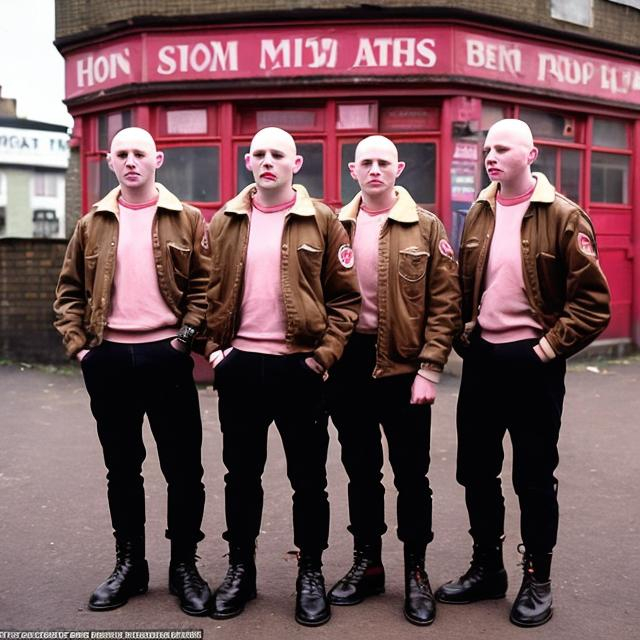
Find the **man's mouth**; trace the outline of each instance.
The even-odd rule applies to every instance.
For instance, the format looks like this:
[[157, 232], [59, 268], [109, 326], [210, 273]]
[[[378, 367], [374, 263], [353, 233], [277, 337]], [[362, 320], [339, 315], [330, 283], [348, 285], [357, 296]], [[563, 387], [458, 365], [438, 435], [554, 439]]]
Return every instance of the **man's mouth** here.
[[276, 175], [270, 172], [265, 172], [261, 174], [260, 173], [260, 177], [264, 179], [271, 180], [276, 180]]

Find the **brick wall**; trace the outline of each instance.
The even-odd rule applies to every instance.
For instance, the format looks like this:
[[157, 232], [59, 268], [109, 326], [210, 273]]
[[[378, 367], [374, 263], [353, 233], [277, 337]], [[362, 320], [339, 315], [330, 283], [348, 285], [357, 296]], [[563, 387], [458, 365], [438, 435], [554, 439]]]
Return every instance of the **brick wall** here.
[[293, 11], [323, 10], [342, 13], [344, 17], [375, 16], [378, 12], [382, 17], [393, 18], [393, 13], [408, 9], [422, 11], [427, 15], [436, 11], [445, 15], [448, 9], [464, 10], [489, 16], [498, 16], [505, 19], [568, 33], [573, 33], [629, 47], [637, 47], [640, 30], [640, 11], [605, 0], [593, 0], [594, 28], [587, 28], [552, 19], [549, 0], [530, 0], [524, 3], [517, 0], [373, 0], [363, 3], [328, 0], [123, 0], [117, 2], [88, 2], [84, 0], [56, 0], [56, 38], [62, 38], [78, 34], [88, 30], [99, 30], [109, 25], [135, 18], [209, 16], [239, 16], [252, 13], [273, 14], [275, 18], [285, 17]]
[[51, 326], [55, 316], [52, 309], [56, 284], [67, 244], [66, 240], [2, 238], [0, 242], [0, 358], [26, 362], [59, 364], [67, 360], [62, 348], [61, 335]]

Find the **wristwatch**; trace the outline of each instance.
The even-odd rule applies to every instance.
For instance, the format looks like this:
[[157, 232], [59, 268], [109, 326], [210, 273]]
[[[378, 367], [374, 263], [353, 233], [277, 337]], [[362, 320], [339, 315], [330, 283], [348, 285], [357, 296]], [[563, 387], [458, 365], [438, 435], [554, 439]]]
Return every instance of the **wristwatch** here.
[[183, 325], [178, 332], [176, 337], [178, 341], [184, 344], [187, 350], [190, 351], [192, 346], [193, 341], [196, 334], [196, 329], [188, 325]]

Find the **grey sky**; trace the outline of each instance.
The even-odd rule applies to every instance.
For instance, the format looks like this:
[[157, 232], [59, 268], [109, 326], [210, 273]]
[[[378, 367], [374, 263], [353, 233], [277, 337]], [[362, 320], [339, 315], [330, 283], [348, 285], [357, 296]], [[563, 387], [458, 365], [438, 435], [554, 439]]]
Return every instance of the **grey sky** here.
[[72, 126], [72, 119], [62, 101], [64, 97], [64, 60], [52, 43], [55, 37], [55, 0], [0, 0], [0, 83], [3, 97], [17, 99], [18, 116], [40, 121]]

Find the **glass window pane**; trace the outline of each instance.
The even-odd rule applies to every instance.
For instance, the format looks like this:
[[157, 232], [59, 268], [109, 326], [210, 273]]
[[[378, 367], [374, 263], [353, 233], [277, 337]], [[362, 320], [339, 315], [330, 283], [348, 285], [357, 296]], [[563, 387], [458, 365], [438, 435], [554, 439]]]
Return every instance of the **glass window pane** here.
[[557, 164], [557, 149], [554, 147], [538, 146], [539, 153], [537, 159], [532, 165], [532, 171], [541, 172], [546, 176], [550, 183], [557, 186], [557, 176], [556, 172]]
[[[323, 184], [323, 147], [322, 143], [302, 143], [297, 145], [298, 154], [302, 155], [304, 159], [302, 168], [294, 177], [293, 182], [305, 186], [310, 195], [317, 198], [322, 198], [324, 193]], [[253, 177], [250, 171], [246, 170], [244, 159], [245, 154], [249, 152], [249, 145], [241, 145], [237, 147], [237, 191], [240, 191], [253, 182]]]
[[595, 118], [593, 122], [593, 145], [596, 146], [625, 149], [628, 148], [627, 125], [623, 122], [607, 119]]
[[357, 181], [352, 178], [349, 170], [348, 163], [354, 161], [356, 147], [357, 143], [342, 144], [341, 155], [341, 200], [343, 205], [351, 201], [359, 191], [359, 186]]
[[598, 202], [628, 204], [629, 156], [597, 152], [593, 152], [591, 159], [591, 201]]
[[577, 203], [580, 197], [580, 185], [581, 163], [582, 154], [580, 151], [571, 149], [564, 149], [560, 151], [561, 173], [561, 180], [560, 191], [568, 198]]
[[483, 101], [481, 115], [481, 129], [486, 133], [491, 126], [500, 120], [506, 118], [506, 111], [504, 106]]
[[432, 143], [398, 143], [399, 160], [406, 162], [406, 167], [396, 182], [407, 189], [417, 203], [433, 205], [436, 200], [436, 145]]
[[99, 158], [92, 158], [87, 161], [88, 176], [87, 185], [87, 189], [88, 205], [90, 206], [98, 201], [114, 188], [118, 186], [118, 183], [114, 173], [109, 169], [105, 157]]
[[390, 132], [407, 131], [416, 132], [414, 131], [439, 130], [439, 109], [434, 107], [420, 106], [409, 106], [389, 106], [381, 107], [380, 120], [380, 130]]
[[240, 133], [253, 135], [256, 131], [269, 126], [280, 127], [290, 132], [311, 131], [321, 130], [324, 126], [323, 111], [313, 108], [283, 109], [261, 109], [249, 108], [238, 110], [236, 122]]
[[166, 123], [167, 133], [171, 135], [206, 134], [208, 129], [207, 124], [207, 109], [170, 110], [166, 114]]
[[571, 141], [575, 141], [575, 123], [573, 118], [554, 113], [547, 113], [533, 109], [521, 108], [519, 117], [529, 125], [535, 138]]
[[173, 147], [164, 149], [164, 163], [157, 173], [157, 180], [179, 198], [183, 200], [201, 202], [216, 202], [220, 200], [219, 183], [219, 147]]
[[376, 119], [377, 105], [373, 103], [365, 104], [339, 104], [337, 107], [337, 118], [336, 127], [343, 130], [350, 129], [370, 129], [376, 127]]
[[121, 129], [132, 126], [131, 111], [123, 111], [100, 115], [98, 119], [98, 150], [109, 151], [112, 138]]

